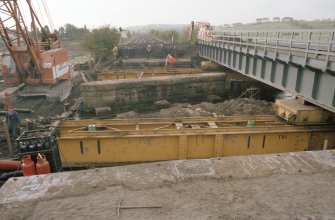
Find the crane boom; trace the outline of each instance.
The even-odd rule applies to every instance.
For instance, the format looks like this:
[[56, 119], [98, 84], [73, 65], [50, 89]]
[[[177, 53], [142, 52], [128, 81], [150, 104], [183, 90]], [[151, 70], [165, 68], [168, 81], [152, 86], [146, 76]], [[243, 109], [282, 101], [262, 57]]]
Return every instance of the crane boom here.
[[[62, 78], [68, 78], [70, 74], [69, 69], [67, 67], [67, 51], [65, 48], [61, 48], [58, 38], [55, 34], [46, 33], [39, 20], [34, 10], [30, 0], [22, 0], [25, 2], [29, 12], [31, 21], [31, 32], [29, 32], [26, 22], [22, 15], [22, 9], [19, 7], [18, 0], [0, 0], [0, 35], [10, 54], [15, 64], [15, 67], [11, 67], [8, 63], [3, 65], [4, 74], [13, 75], [16, 77], [7, 77], [7, 81], [10, 83], [43, 84], [53, 84]], [[6, 83], [6, 77], [4, 77], [5, 81]]]

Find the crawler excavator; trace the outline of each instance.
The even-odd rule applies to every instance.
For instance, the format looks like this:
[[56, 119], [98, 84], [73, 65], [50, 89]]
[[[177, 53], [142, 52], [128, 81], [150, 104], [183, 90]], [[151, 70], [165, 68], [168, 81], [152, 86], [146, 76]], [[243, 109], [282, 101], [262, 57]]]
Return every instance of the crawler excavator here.
[[[30, 0], [0, 0], [0, 35], [5, 45], [8, 50], [9, 54], [3, 56], [2, 73], [5, 84], [18, 85], [23, 84], [26, 86], [20, 94], [23, 96], [40, 96], [47, 95], [59, 97], [61, 101], [68, 96], [72, 88], [71, 83], [67, 82], [71, 74], [71, 69], [68, 63], [68, 50], [60, 46], [60, 42], [56, 34], [48, 33], [43, 27], [38, 17]], [[30, 21], [31, 27], [31, 31], [28, 30], [27, 25]], [[25, 16], [28, 10], [29, 21]], [[56, 90], [53, 93], [52, 89]]]

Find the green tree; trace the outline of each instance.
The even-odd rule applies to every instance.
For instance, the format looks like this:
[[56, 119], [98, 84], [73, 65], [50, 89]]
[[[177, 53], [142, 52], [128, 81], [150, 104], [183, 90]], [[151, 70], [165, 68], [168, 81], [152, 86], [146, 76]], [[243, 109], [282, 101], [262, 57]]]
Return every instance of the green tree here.
[[59, 27], [58, 32], [61, 38], [62, 36], [63, 38], [63, 36], [65, 33], [65, 28], [63, 27]]
[[179, 41], [179, 33], [175, 30], [168, 30], [170, 31], [165, 31], [165, 40], [170, 41], [172, 43], [178, 43]]
[[95, 60], [99, 60], [100, 58], [104, 59], [109, 56], [110, 56], [112, 51], [113, 47], [118, 45], [120, 41], [121, 35], [119, 31], [115, 28], [113, 28], [109, 26], [105, 26], [95, 29], [94, 29], [85, 36], [83, 40], [83, 47], [89, 50], [93, 56]]
[[[186, 28], [182, 30], [172, 30], [174, 29], [160, 31], [160, 30], [155, 29], [151, 29], [148, 33], [150, 33], [148, 34], [157, 38], [165, 41], [169, 43], [187, 43], [190, 42], [188, 39], [188, 28]], [[191, 42], [194, 43], [196, 40], [196, 34], [193, 34]], [[193, 31], [196, 32], [196, 31], [197, 30]], [[173, 39], [173, 42], [172, 41]]]
[[63, 25], [65, 26], [65, 34], [67, 38], [75, 39], [79, 37], [80, 35], [80, 29], [74, 25], [72, 24], [66, 23], [68, 24]]

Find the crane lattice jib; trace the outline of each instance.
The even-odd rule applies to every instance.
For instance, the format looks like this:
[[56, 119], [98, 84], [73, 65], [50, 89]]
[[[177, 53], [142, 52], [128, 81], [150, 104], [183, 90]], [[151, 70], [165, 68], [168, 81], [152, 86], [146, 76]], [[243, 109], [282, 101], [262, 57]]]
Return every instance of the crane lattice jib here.
[[29, 33], [27, 26], [23, 17], [17, 0], [0, 0], [0, 34], [3, 41], [11, 55], [16, 65], [17, 72], [19, 73], [19, 77], [22, 81], [22, 75], [24, 72], [28, 72], [24, 64], [25, 61], [22, 55], [29, 55], [29, 62], [34, 64], [34, 68], [36, 69], [38, 73], [41, 73], [40, 46], [37, 31], [39, 28], [46, 37], [46, 34], [34, 11], [30, 2], [30, 0], [26, 0], [27, 5], [28, 5], [31, 18], [32, 37]]

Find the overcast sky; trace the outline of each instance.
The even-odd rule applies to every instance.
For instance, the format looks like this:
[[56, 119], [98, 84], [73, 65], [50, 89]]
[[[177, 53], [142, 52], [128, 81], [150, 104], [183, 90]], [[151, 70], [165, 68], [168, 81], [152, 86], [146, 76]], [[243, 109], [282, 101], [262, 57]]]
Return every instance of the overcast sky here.
[[[56, 27], [62, 26], [66, 23], [70, 23], [80, 27], [85, 25], [89, 28], [110, 24], [115, 27], [122, 26], [128, 26], [152, 24], [189, 24], [191, 20], [198, 21], [207, 21], [214, 25], [228, 24], [238, 22], [247, 23], [254, 22], [257, 17], [280, 17], [289, 16], [298, 19], [304, 19], [309, 20], [327, 18], [335, 19], [335, 0], [163, 0], [83, 0], [45, 0], [48, 4], [53, 21]], [[40, 0], [32, 0], [36, 2]]]

